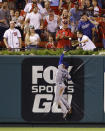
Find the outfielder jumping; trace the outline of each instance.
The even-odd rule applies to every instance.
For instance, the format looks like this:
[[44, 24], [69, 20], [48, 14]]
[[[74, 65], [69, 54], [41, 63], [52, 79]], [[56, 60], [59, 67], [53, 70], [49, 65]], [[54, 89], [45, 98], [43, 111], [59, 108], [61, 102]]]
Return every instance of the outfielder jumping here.
[[69, 64], [67, 62], [63, 61], [64, 53], [65, 55], [66, 51], [63, 51], [63, 53], [60, 57], [58, 68], [58, 70], [56, 74], [56, 84], [55, 99], [55, 103], [61, 107], [63, 114], [63, 118], [66, 119], [67, 114], [70, 113], [71, 113], [71, 105], [69, 105], [69, 103], [63, 98], [63, 94], [66, 87], [64, 83], [65, 80], [69, 80], [70, 81], [71, 80], [71, 76], [69, 74], [68, 70]]

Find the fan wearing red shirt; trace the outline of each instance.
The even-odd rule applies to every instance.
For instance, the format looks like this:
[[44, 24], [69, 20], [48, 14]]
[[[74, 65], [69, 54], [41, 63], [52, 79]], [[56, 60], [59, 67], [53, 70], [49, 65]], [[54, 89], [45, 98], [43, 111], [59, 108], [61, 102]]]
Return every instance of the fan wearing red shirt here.
[[49, 39], [48, 37], [49, 41], [46, 45], [46, 48], [49, 49], [54, 49], [55, 47], [54, 43], [53, 36], [49, 34]]
[[72, 46], [70, 39], [71, 38], [73, 38], [73, 34], [72, 34], [70, 29], [68, 27], [69, 23], [68, 19], [63, 19], [62, 24], [63, 28], [62, 26], [62, 29], [58, 30], [57, 34], [56, 32], [57, 47], [58, 48], [63, 48], [67, 46], [69, 47], [73, 47]]

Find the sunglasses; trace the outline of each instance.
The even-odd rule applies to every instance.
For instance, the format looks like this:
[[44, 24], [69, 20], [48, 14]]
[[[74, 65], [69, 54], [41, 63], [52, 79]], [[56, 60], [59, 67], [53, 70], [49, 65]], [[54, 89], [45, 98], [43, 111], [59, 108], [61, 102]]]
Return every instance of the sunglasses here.
[[63, 24], [68, 24], [68, 21], [64, 21]]

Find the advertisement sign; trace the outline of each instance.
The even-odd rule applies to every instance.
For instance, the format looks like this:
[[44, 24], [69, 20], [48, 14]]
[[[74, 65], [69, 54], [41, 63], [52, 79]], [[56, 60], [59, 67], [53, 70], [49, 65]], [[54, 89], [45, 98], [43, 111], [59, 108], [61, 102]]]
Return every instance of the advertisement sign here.
[[68, 102], [71, 108], [71, 112], [67, 117], [66, 119], [63, 118], [63, 114], [62, 110], [59, 105], [55, 105], [55, 91], [57, 87], [56, 86], [56, 75], [58, 68], [58, 64], [59, 58], [50, 58], [42, 57], [40, 58], [28, 58], [23, 61], [22, 66], [22, 116], [24, 120], [29, 122], [48, 123], [58, 123], [65, 122], [67, 123], [72, 122], [79, 121], [83, 118], [84, 114], [84, 66], [82, 65], [83, 61], [79, 58], [64, 58], [69, 64], [70, 65], [68, 69], [68, 71], [72, 79], [71, 81], [65, 81], [66, 88], [65, 89], [63, 94], [63, 98]]

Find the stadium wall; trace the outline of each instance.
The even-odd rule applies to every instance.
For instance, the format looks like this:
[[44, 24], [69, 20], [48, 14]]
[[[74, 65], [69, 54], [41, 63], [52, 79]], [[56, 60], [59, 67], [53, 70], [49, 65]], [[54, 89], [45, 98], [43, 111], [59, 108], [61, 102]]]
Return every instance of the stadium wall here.
[[[71, 103], [72, 107], [72, 113], [66, 121], [61, 118], [62, 114], [59, 107], [57, 111], [52, 111], [53, 104], [54, 102], [54, 98], [55, 78], [54, 78], [59, 58], [60, 57], [52, 56], [0, 56], [0, 113], [0, 123], [20, 123], [24, 124], [25, 123], [30, 124], [43, 123], [50, 123], [54, 124], [65, 123], [69, 124], [74, 123], [105, 123], [105, 99], [104, 92], [105, 85], [104, 87], [105, 75], [105, 56], [65, 56], [65, 60], [70, 63], [70, 74], [72, 77], [72, 81], [69, 85], [68, 90], [65, 91], [65, 98], [69, 100], [72, 97]], [[36, 79], [33, 78], [36, 77]]]

